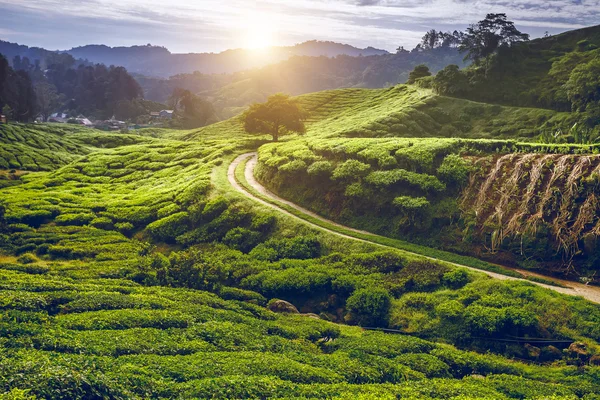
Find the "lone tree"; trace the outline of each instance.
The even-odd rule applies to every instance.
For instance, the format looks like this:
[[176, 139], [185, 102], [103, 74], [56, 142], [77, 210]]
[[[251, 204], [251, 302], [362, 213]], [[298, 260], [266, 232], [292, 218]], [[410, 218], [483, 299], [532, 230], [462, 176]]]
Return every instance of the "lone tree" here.
[[427, 65], [422, 64], [416, 66], [413, 71], [410, 72], [409, 77], [407, 83], [412, 84], [414, 84], [418, 79], [430, 76], [432, 75]]
[[294, 132], [301, 134], [305, 132], [305, 128], [304, 124], [305, 114], [304, 110], [300, 107], [296, 100], [291, 99], [289, 95], [279, 93], [269, 97], [266, 103], [254, 103], [243, 115], [244, 127], [246, 132], [254, 134], [267, 134], [272, 135], [274, 142], [277, 142], [280, 136]]
[[521, 32], [516, 28], [513, 22], [508, 20], [506, 14], [501, 13], [499, 14], [488, 14], [485, 19], [473, 25], [468, 28], [459, 47], [460, 52], [467, 52], [465, 59], [469, 59], [477, 63], [495, 53], [498, 48], [502, 46], [509, 46], [515, 43], [529, 40], [529, 35]]

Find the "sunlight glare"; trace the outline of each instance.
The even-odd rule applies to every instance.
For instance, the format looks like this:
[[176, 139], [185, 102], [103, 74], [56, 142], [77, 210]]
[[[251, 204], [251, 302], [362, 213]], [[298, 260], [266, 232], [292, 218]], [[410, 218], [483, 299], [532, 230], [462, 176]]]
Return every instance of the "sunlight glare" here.
[[264, 13], [255, 12], [248, 14], [246, 21], [246, 28], [244, 31], [244, 47], [251, 49], [263, 49], [274, 45], [274, 38], [276, 31], [273, 18]]

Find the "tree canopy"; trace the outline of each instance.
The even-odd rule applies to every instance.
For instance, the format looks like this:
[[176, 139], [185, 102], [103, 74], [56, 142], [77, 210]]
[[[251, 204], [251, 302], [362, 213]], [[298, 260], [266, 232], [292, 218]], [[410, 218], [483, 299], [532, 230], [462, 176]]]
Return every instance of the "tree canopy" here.
[[521, 32], [516, 28], [513, 22], [508, 20], [506, 14], [501, 13], [499, 14], [488, 14], [484, 20], [470, 26], [465, 34], [459, 47], [459, 51], [468, 53], [464, 59], [469, 59], [477, 63], [482, 60], [495, 53], [498, 48], [502, 46], [509, 46], [514, 43], [529, 40], [529, 35]]
[[6, 59], [0, 54], [0, 111], [5, 112], [10, 119], [12, 119], [25, 122], [35, 117], [37, 106], [36, 95], [30, 77], [26, 72], [21, 70], [17, 71], [10, 67]]
[[413, 71], [410, 72], [409, 77], [407, 83], [412, 84], [416, 82], [416, 80], [421, 79], [419, 78], [427, 77], [432, 75], [427, 65], [422, 64], [416, 66]]
[[266, 103], [254, 103], [243, 115], [244, 127], [246, 132], [254, 134], [267, 134], [272, 135], [274, 141], [278, 141], [279, 137], [286, 134], [295, 132], [301, 134], [305, 132], [304, 121], [306, 114], [295, 99], [291, 99], [289, 95], [279, 93], [269, 97]]

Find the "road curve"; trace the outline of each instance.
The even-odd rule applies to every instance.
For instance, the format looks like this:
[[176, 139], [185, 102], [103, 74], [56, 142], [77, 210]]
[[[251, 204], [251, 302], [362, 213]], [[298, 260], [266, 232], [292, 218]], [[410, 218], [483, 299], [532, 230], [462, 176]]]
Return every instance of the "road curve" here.
[[260, 194], [271, 199], [276, 202], [284, 204], [306, 215], [332, 225], [351, 231], [372, 236], [379, 236], [372, 233], [351, 228], [324, 218], [319, 215], [278, 196], [271, 192], [256, 180], [254, 176], [254, 169], [257, 163], [257, 152], [241, 154], [229, 166], [227, 175], [230, 183], [234, 189], [249, 198], [312, 227], [340, 237], [365, 243], [388, 249], [398, 250], [434, 261], [439, 261], [459, 267], [485, 274], [493, 278], [503, 280], [511, 280], [528, 282], [560, 293], [575, 296], [580, 296], [592, 302], [600, 304], [600, 287], [589, 286], [576, 282], [561, 280], [534, 273], [528, 271], [514, 270], [528, 276], [538, 277], [554, 281], [568, 287], [559, 287], [500, 274], [442, 260], [416, 253], [358, 238], [331, 230], [301, 218], [278, 206], [262, 199], [245, 189], [236, 179], [235, 172], [238, 166], [244, 161], [248, 159], [244, 173], [247, 183]]

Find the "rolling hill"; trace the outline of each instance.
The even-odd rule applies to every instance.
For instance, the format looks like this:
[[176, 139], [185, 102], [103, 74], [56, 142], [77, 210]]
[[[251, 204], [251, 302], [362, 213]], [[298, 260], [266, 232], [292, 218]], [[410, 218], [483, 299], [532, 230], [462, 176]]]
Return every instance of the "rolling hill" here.
[[[296, 98], [308, 114], [304, 135], [286, 135], [276, 144], [266, 135], [246, 134], [240, 116], [194, 130], [142, 130], [135, 135], [48, 124], [12, 124], [0, 126], [0, 176], [11, 176], [11, 184], [0, 184], [0, 399], [294, 398], [299, 399], [512, 399], [595, 400], [600, 386], [600, 307], [584, 298], [560, 294], [555, 281], [532, 282], [498, 279], [453, 263], [458, 260], [502, 271], [494, 262], [561, 275], [589, 284], [597, 283], [600, 192], [600, 143], [543, 143], [547, 132], [569, 127], [582, 116], [578, 112], [477, 102], [439, 95], [424, 87], [400, 85], [382, 89], [348, 88], [305, 94]], [[336, 235], [246, 197], [231, 186], [231, 175], [242, 185], [241, 170], [229, 171], [232, 161], [249, 152], [258, 152], [257, 179], [284, 198], [346, 225], [403, 240], [404, 246], [393, 248]], [[262, 87], [249, 81], [230, 89], [236, 93]]]

